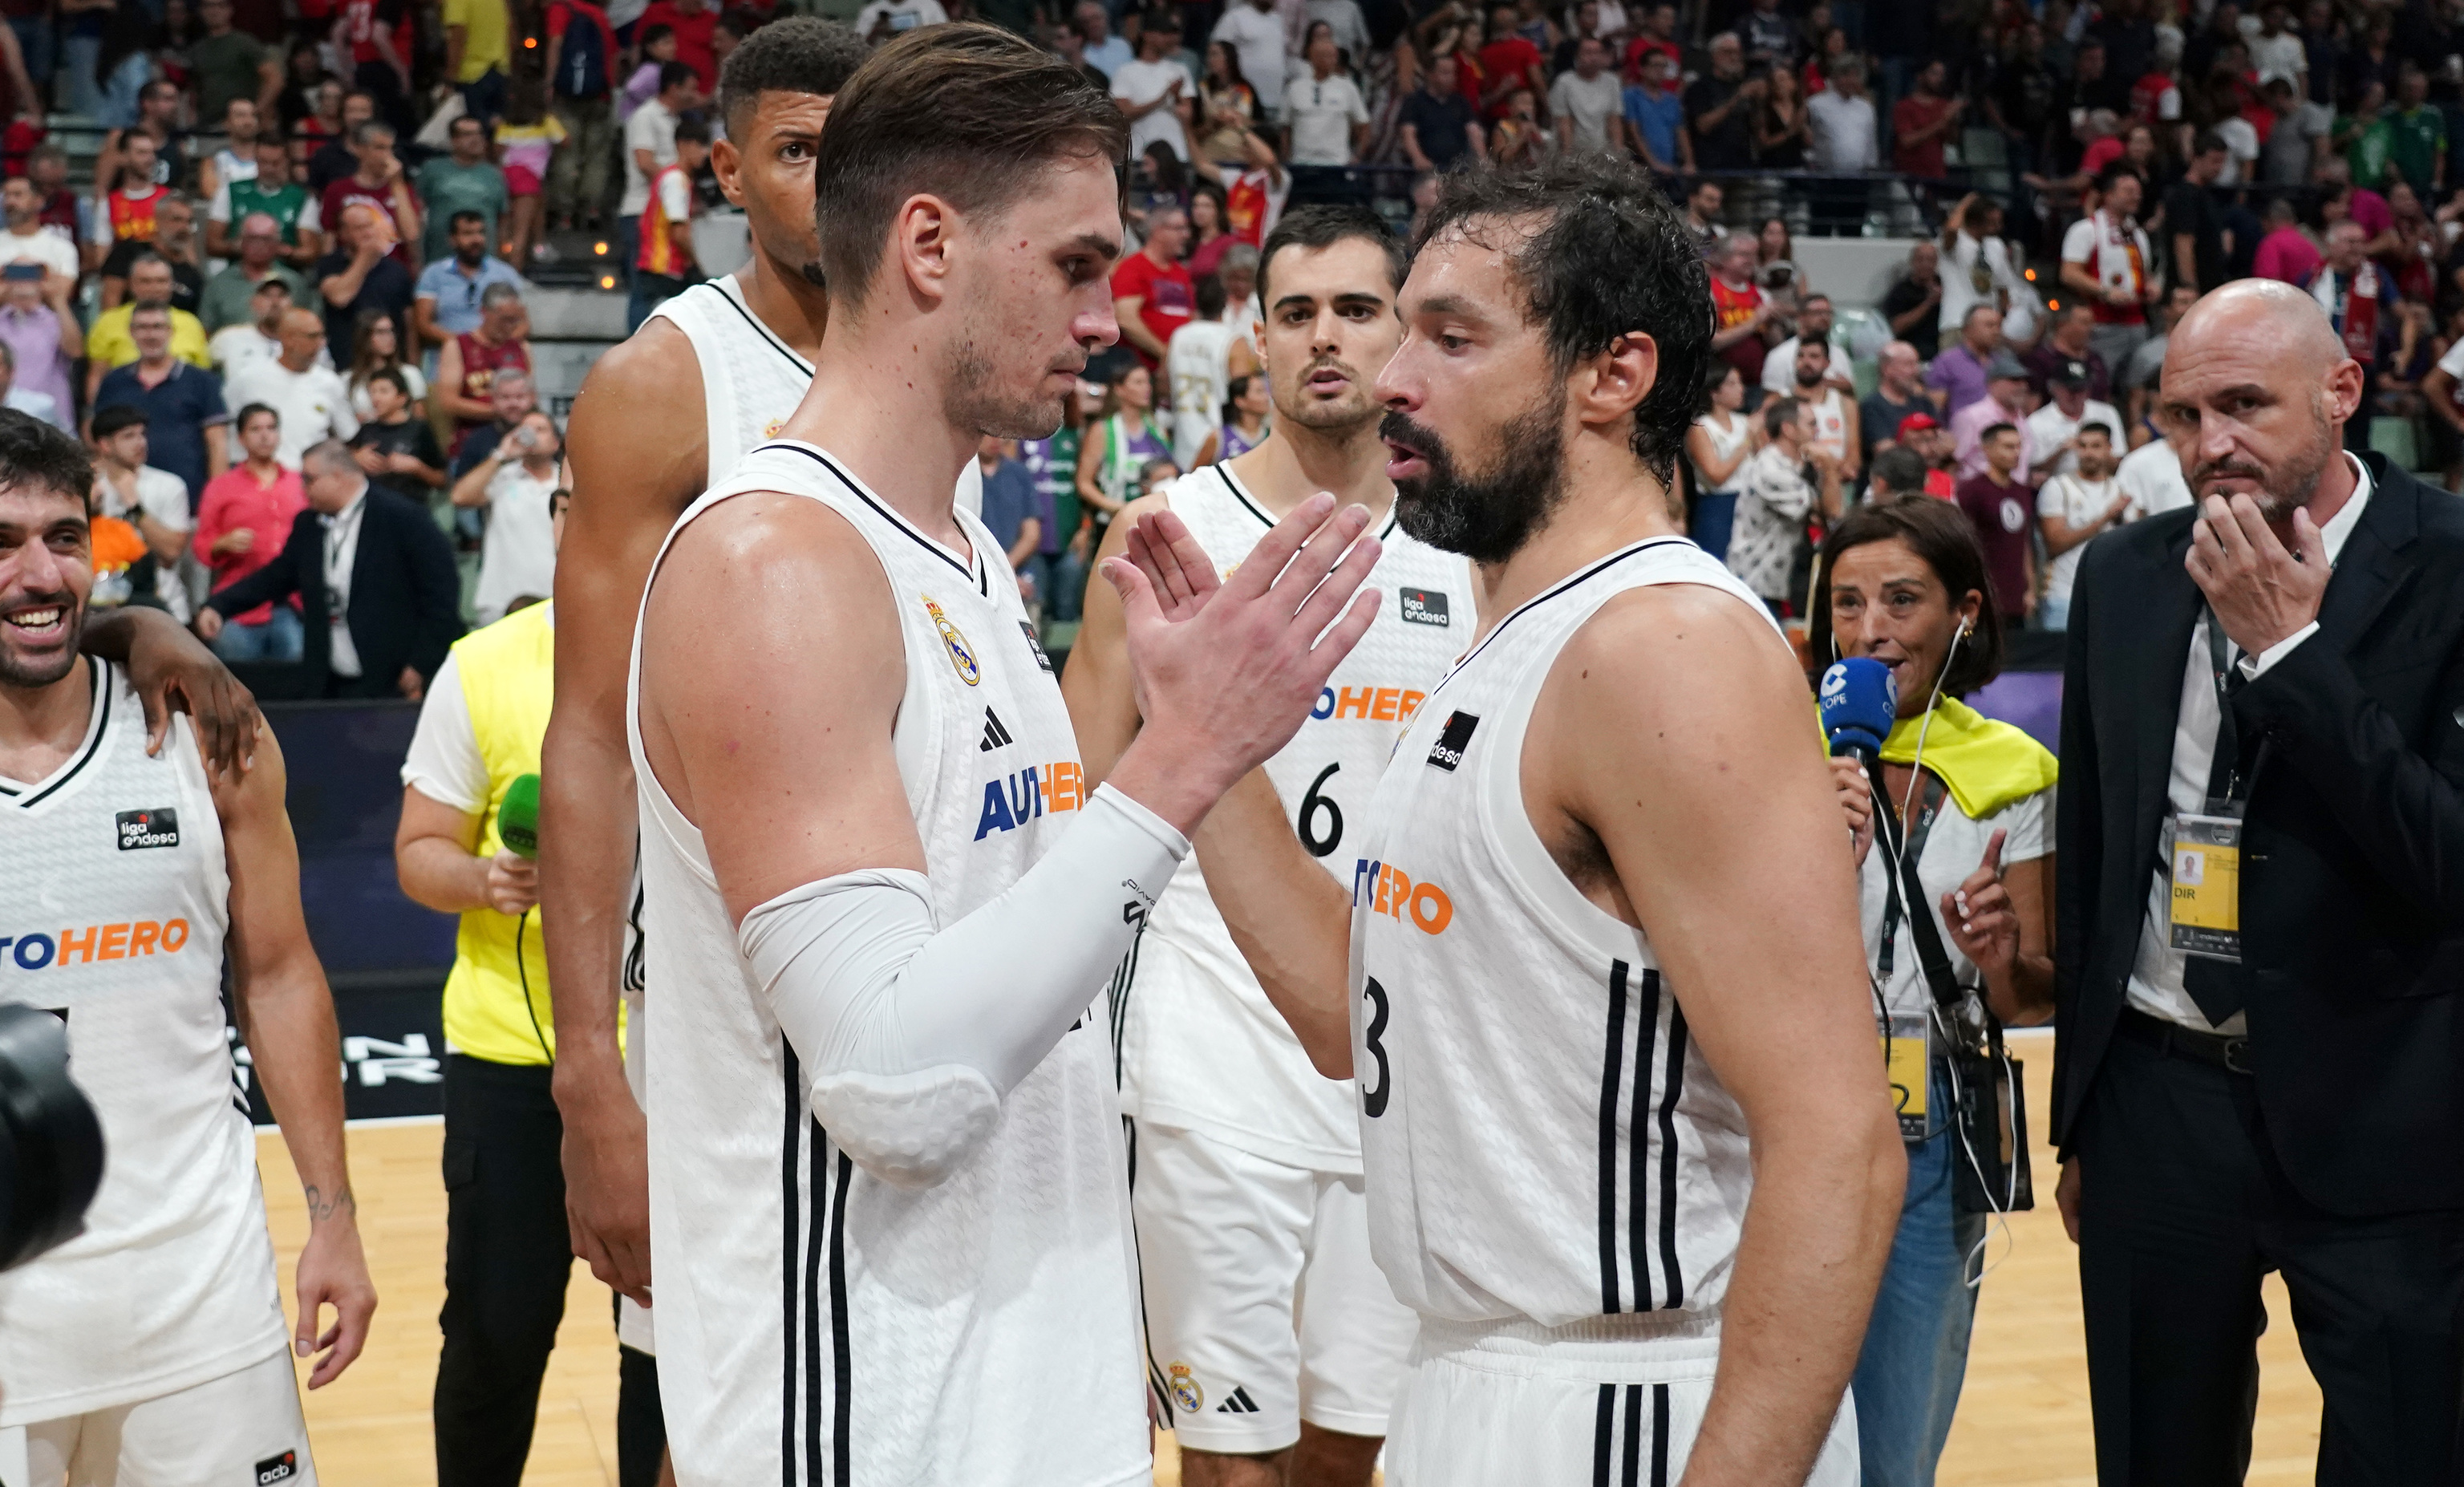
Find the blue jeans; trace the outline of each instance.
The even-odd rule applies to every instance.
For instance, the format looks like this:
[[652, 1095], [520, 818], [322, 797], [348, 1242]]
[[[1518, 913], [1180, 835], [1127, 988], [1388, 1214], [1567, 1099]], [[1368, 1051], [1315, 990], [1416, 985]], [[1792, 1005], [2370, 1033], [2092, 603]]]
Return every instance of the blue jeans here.
[[299, 614], [286, 604], [277, 603], [267, 621], [253, 625], [227, 622], [213, 643], [214, 652], [226, 662], [298, 663], [302, 656], [304, 631]]
[[1089, 565], [1065, 548], [1057, 553], [1038, 553], [1029, 558], [1023, 569], [1034, 580], [1045, 619], [1057, 623], [1073, 623], [1080, 619]]
[[1725, 559], [1726, 550], [1731, 538], [1737, 496], [1736, 492], [1701, 493], [1697, 496], [1691, 517], [1689, 536], [1704, 551], [1716, 559]]
[[1986, 1216], [1958, 1214], [1953, 1206], [1955, 1132], [1942, 1127], [1951, 1103], [1943, 1066], [1937, 1062], [1931, 1082], [1930, 1106], [1937, 1130], [1929, 1139], [1907, 1145], [1907, 1183], [1902, 1215], [1852, 1382], [1865, 1487], [1929, 1487], [1949, 1431], [1964, 1378], [1976, 1293], [1965, 1283], [1971, 1256], [1986, 1236]]

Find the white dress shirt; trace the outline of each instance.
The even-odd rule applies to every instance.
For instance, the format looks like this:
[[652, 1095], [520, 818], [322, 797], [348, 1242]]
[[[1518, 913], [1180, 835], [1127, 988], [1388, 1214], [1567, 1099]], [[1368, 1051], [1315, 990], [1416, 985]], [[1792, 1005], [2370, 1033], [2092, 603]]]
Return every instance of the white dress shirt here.
[[[2221, 1024], [2210, 1023], [2183, 985], [2185, 954], [2170, 946], [2170, 839], [2159, 841], [2158, 862], [2153, 863], [2142, 935], [2126, 987], [2126, 1005], [2144, 1014], [2194, 1030], [2238, 1036], [2246, 1032], [2246, 1015], [2237, 1011]], [[2208, 636], [2209, 617], [2204, 604], [2190, 637], [2174, 737], [2167, 801], [2174, 814], [2198, 814], [2205, 809], [2215, 745], [2222, 721]], [[2367, 466], [2347, 453], [2359, 475], [2355, 492], [2321, 531], [2326, 557], [2332, 568], [2374, 491]], [[2236, 657], [2246, 679], [2255, 679], [2318, 631], [2315, 621], [2255, 656]]]
[[329, 668], [338, 676], [359, 678], [363, 669], [347, 623], [347, 611], [356, 556], [369, 488], [363, 479], [360, 491], [341, 512], [325, 518], [322, 537], [323, 576], [329, 598], [330, 650]]

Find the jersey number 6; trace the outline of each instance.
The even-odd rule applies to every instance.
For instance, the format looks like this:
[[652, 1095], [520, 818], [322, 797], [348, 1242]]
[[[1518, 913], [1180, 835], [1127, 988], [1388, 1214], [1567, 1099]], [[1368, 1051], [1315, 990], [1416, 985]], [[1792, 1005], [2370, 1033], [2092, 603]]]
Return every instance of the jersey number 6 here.
[[[1303, 797], [1297, 813], [1296, 831], [1300, 842], [1313, 857], [1325, 858], [1336, 849], [1342, 838], [1344, 821], [1339, 806], [1330, 798], [1319, 793], [1330, 777], [1340, 770], [1340, 763], [1331, 763], [1318, 775]], [[1331, 823], [1323, 838], [1316, 834], [1315, 827], [1321, 810]]]

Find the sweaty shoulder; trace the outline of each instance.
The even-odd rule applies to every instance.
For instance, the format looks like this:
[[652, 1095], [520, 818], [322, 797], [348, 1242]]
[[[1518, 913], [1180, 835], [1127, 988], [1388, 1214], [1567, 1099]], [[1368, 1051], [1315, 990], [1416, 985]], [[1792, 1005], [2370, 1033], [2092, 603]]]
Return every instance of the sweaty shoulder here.
[[568, 437], [577, 512], [586, 501], [604, 512], [615, 506], [655, 521], [661, 534], [707, 486], [707, 432], [701, 373], [691, 339], [670, 320], [655, 317], [594, 363], [575, 400]]

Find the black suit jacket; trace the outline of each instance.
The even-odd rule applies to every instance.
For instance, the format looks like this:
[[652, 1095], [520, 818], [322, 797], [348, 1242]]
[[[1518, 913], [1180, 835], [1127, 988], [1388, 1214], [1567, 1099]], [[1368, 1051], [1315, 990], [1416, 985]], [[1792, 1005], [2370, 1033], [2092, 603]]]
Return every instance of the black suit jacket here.
[[[2351, 1217], [2464, 1205], [2464, 502], [2369, 455], [2376, 490], [2339, 557], [2313, 635], [2231, 699], [2250, 779], [2241, 877], [2242, 986], [2257, 1100], [2281, 1170], [2308, 1201]], [[2200, 594], [2184, 568], [2194, 514], [2185, 510], [2142, 521], [2089, 544], [2070, 615], [2057, 809], [2057, 1026], [2054, 1137], [2066, 1146], [2110, 1045], [2157, 871], [2175, 728]]]
[[[371, 483], [359, 535], [345, 618], [370, 690], [388, 694], [405, 666], [432, 678], [464, 627], [459, 615], [460, 582], [451, 546], [425, 507]], [[318, 676], [330, 671], [330, 595], [323, 578], [323, 541], [327, 520], [312, 510], [300, 513], [281, 552], [269, 564], [210, 597], [209, 604], [227, 616], [297, 594], [305, 633], [302, 661]]]

